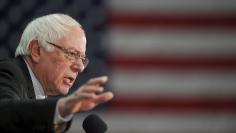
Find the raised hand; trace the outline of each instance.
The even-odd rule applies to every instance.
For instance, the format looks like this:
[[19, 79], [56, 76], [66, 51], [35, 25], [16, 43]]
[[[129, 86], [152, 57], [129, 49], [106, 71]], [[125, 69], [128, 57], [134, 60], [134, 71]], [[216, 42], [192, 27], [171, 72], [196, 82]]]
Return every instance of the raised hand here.
[[111, 92], [103, 92], [104, 90], [105, 89], [101, 86], [108, 82], [108, 77], [106, 76], [100, 76], [102, 77], [98, 77], [90, 79], [87, 83], [83, 85], [75, 91], [75, 92], [68, 96], [60, 99], [58, 102], [58, 106], [60, 115], [63, 117], [83, 111], [87, 111], [94, 108], [95, 107], [99, 104], [106, 102], [112, 99], [113, 97], [113, 93]]

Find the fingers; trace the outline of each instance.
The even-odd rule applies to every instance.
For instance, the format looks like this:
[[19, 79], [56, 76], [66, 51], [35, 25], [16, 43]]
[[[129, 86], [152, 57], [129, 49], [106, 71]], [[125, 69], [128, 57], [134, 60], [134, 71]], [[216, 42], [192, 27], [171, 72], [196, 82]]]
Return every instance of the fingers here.
[[84, 92], [89, 93], [100, 93], [104, 91], [104, 89], [101, 85], [105, 84], [108, 80], [108, 77], [106, 76], [102, 76], [94, 78], [91, 79], [85, 84], [81, 87], [79, 89], [77, 92], [78, 93]]
[[88, 93], [100, 93], [104, 91], [104, 88], [101, 86], [87, 85], [85, 85], [80, 88], [79, 89], [77, 93], [85, 92]]
[[97, 105], [98, 104], [103, 103], [108, 101], [112, 99], [114, 96], [112, 92], [106, 92], [102, 93], [96, 96], [98, 97], [95, 99]]
[[87, 84], [90, 85], [101, 85], [105, 84], [108, 80], [108, 77], [106, 76], [102, 76], [94, 78], [93, 78], [88, 81]]
[[101, 85], [105, 84], [108, 80], [108, 77], [106, 76], [101, 76], [99, 77], [90, 79], [87, 83], [82, 86], [76, 91], [72, 94], [66, 97], [61, 99], [59, 103], [60, 107], [60, 113], [61, 111], [63, 115], [72, 114], [82, 111], [87, 111], [95, 107], [99, 104], [106, 102], [112, 99], [114, 95], [113, 94], [112, 92], [104, 92], [103, 93], [104, 89]]
[[80, 93], [78, 97], [77, 95], [78, 100], [77, 98], [77, 102], [80, 101], [80, 102], [84, 102], [88, 104], [88, 103], [92, 103], [96, 105], [102, 103], [106, 102], [112, 99], [114, 96], [112, 92], [104, 92], [100, 94], [95, 95], [97, 94], [85, 93]]
[[87, 111], [95, 107], [99, 104], [106, 102], [112, 99], [113, 97], [113, 93], [109, 92], [104, 92], [106, 93], [103, 93], [99, 95], [93, 95], [93, 97], [89, 98], [88, 99], [83, 101], [82, 103], [81, 101], [81, 105], [80, 110], [83, 111]]

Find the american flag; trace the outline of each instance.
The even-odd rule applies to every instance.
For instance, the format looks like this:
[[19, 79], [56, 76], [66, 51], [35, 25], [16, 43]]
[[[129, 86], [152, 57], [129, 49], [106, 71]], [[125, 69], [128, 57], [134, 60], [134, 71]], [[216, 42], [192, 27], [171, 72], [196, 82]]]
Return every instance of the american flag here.
[[120, 132], [127, 133], [196, 133], [231, 133], [236, 132], [236, 44], [236, 1], [232, 0], [108, 0], [109, 11], [109, 29], [104, 39], [105, 46], [110, 48], [110, 65], [112, 69], [111, 86], [115, 94], [115, 99], [111, 102], [108, 111], [104, 113], [104, 117], [109, 125], [109, 132], [116, 133]]

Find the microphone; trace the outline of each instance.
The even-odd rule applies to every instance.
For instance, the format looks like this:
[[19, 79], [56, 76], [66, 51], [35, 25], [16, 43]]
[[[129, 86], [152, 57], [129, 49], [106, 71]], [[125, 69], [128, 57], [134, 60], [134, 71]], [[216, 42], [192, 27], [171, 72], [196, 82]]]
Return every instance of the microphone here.
[[92, 115], [87, 116], [83, 122], [82, 126], [86, 133], [105, 133], [107, 129], [107, 125], [99, 116], [95, 114], [90, 114]]

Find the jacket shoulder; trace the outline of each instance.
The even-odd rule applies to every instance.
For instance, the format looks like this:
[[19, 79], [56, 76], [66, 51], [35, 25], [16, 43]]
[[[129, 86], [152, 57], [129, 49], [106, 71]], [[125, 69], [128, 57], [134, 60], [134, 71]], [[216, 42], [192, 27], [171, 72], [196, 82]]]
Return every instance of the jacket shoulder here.
[[0, 77], [2, 77], [3, 75], [3, 77], [7, 76], [14, 77], [16, 80], [24, 83], [26, 81], [22, 81], [25, 79], [24, 74], [22, 70], [13, 60], [14, 59], [3, 59], [1, 60], [0, 61]]
[[18, 95], [21, 97], [25, 97], [25, 92], [24, 94], [23, 88], [27, 88], [27, 83], [23, 72], [19, 66], [12, 60], [14, 59], [1, 59], [0, 62], [0, 90], [1, 94], [0, 95], [1, 99], [5, 97], [13, 97], [17, 98], [19, 96], [15, 96]]

